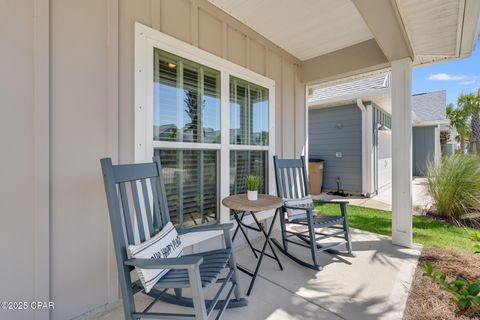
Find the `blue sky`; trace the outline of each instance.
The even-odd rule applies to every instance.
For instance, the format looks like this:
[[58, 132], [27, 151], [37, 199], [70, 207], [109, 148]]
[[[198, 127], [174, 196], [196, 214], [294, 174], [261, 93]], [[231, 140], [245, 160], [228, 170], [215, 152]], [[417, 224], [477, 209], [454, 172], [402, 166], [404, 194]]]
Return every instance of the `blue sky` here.
[[442, 90], [447, 90], [447, 103], [454, 103], [456, 106], [456, 101], [459, 94], [464, 93], [468, 93], [476, 91], [480, 88], [480, 53], [479, 44], [477, 44], [477, 48], [469, 58], [416, 68], [413, 70], [412, 89], [413, 93], [418, 93]]

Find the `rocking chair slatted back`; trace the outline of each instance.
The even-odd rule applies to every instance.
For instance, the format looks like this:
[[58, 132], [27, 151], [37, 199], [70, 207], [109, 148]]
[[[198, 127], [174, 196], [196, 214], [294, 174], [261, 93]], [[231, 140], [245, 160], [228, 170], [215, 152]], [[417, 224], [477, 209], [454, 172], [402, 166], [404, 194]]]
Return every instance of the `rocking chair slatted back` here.
[[[170, 219], [166, 199], [165, 191], [162, 183], [163, 177], [160, 161], [138, 165], [119, 165], [111, 166], [111, 159], [102, 159], [101, 163], [104, 168], [104, 174], [111, 175], [110, 185], [106, 187], [108, 191], [108, 195], [112, 200], [109, 204], [113, 203], [115, 207], [114, 214], [110, 216], [112, 224], [118, 227], [112, 230], [119, 243], [126, 244], [119, 250], [126, 251], [126, 245], [134, 244], [137, 242], [134, 236], [138, 236], [139, 242], [143, 242], [157, 233]], [[157, 192], [158, 188], [162, 189], [160, 193]], [[164, 199], [159, 199], [159, 195]]]
[[274, 161], [277, 193], [279, 197], [287, 199], [296, 199], [305, 197], [309, 194], [309, 190], [307, 176], [305, 170], [305, 160], [303, 156], [299, 159], [280, 159], [276, 156], [274, 156]]

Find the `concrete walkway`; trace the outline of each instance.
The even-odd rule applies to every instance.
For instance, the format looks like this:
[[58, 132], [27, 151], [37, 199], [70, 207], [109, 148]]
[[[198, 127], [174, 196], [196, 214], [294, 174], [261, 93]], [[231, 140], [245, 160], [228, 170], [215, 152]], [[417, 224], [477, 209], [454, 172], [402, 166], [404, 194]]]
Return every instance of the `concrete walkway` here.
[[[222, 319], [235, 320], [247, 320], [336, 319], [402, 319], [412, 278], [420, 252], [420, 248], [408, 249], [392, 245], [390, 238], [367, 232], [352, 230], [353, 244], [356, 257], [338, 256], [322, 253], [320, 259], [320, 264], [326, 266], [320, 272], [299, 266], [281, 253], [278, 254], [285, 269], [281, 272], [275, 262], [267, 258], [263, 262], [247, 307], [227, 310]], [[257, 262], [249, 250], [243, 249], [237, 252], [237, 262], [251, 269]], [[112, 320], [123, 319], [123, 309], [118, 307], [108, 313], [94, 318], [98, 320]], [[191, 310], [163, 303], [158, 303], [153, 309], [158, 312], [187, 311]], [[139, 306], [146, 306], [152, 299], [142, 294], [137, 294], [136, 299]], [[298, 256], [309, 259], [308, 250], [291, 244]], [[243, 292], [247, 289], [250, 278], [240, 272]]]
[[[369, 198], [358, 196], [341, 197], [329, 195], [326, 193], [313, 197], [314, 199], [329, 200], [348, 200], [351, 204], [371, 208], [389, 211], [392, 211], [392, 190], [390, 186], [379, 192], [379, 194]], [[412, 184], [412, 196], [413, 212], [416, 214], [421, 214], [430, 208], [432, 202], [427, 192], [427, 179], [423, 177], [414, 177]]]

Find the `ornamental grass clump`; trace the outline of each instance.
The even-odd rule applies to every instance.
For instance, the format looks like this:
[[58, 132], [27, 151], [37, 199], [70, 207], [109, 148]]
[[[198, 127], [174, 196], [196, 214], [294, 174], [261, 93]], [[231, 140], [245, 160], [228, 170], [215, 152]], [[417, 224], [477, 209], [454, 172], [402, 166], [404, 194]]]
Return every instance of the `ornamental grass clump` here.
[[427, 170], [428, 184], [428, 191], [433, 200], [438, 215], [449, 219], [458, 223], [463, 219], [471, 216], [478, 222], [480, 211], [480, 158], [472, 155], [454, 155], [441, 158], [443, 159], [437, 163], [430, 164]]
[[246, 179], [247, 190], [250, 191], [257, 191], [259, 188], [261, 180], [261, 176], [249, 175]]

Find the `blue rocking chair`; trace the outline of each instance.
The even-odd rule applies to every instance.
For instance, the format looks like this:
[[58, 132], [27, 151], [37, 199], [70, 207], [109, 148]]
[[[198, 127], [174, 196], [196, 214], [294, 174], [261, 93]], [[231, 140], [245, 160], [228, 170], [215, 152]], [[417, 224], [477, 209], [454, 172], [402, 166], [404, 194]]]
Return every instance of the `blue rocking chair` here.
[[[289, 220], [281, 219], [281, 228], [282, 244], [273, 238], [272, 241], [283, 253], [296, 262], [306, 267], [316, 270], [323, 270], [317, 261], [318, 252], [324, 251], [335, 254], [340, 253], [335, 248], [339, 246], [346, 245], [347, 253], [353, 256], [350, 232], [349, 229], [347, 211], [346, 207], [348, 203], [347, 201], [318, 201], [324, 203], [329, 203], [338, 204], [342, 215], [317, 216], [312, 199], [307, 199], [308, 204], [302, 204], [290, 205], [285, 201], [286, 204], [282, 207], [282, 219], [288, 210], [293, 210], [298, 214], [297, 217]], [[277, 192], [278, 196], [286, 200], [294, 200], [291, 202], [297, 202], [310, 196], [304, 156], [299, 159], [280, 159], [274, 155], [274, 162]], [[308, 248], [311, 254], [312, 264], [298, 258], [289, 251], [289, 243]], [[306, 227], [306, 230], [302, 231], [287, 230], [286, 223]], [[341, 238], [341, 241], [332, 243], [320, 243], [320, 241], [329, 238]], [[298, 241], [292, 241], [292, 236]]]
[[[111, 158], [104, 158], [101, 162], [112, 230], [125, 318], [130, 320], [143, 318], [166, 319], [220, 319], [226, 308], [246, 306], [248, 301], [243, 298], [239, 286], [236, 264], [232, 249], [232, 243], [230, 233], [233, 224], [201, 225], [178, 230], [178, 234], [216, 230], [223, 230], [226, 249], [221, 249], [173, 258], [129, 259], [127, 255], [127, 246], [135, 243], [133, 218], [136, 219], [137, 234], [141, 243], [147, 239], [145, 230], [148, 230], [148, 238], [154, 237], [170, 220], [161, 166], [159, 157], [152, 163], [121, 165], [112, 165]], [[154, 299], [143, 311], [137, 311], [133, 295], [144, 290], [140, 281], [132, 281], [130, 272], [136, 267], [147, 269], [170, 269], [147, 294]], [[192, 314], [148, 312], [158, 300], [185, 306], [194, 307]], [[219, 287], [212, 300], [205, 300], [204, 291], [219, 282]], [[190, 288], [191, 298], [182, 296], [183, 288]], [[147, 184], [152, 190], [150, 199]], [[173, 289], [173, 294], [167, 291]], [[231, 299], [233, 293], [236, 299]]]

